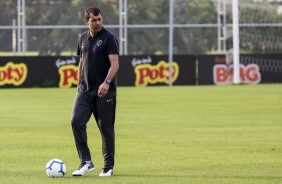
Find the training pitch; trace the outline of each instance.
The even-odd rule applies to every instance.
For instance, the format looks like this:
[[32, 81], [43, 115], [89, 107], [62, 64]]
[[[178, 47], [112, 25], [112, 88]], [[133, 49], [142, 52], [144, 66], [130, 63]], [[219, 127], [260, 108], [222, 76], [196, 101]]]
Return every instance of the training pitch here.
[[[0, 184], [35, 184], [56, 183], [60, 184], [99, 183], [107, 184], [136, 183], [140, 184], [165, 183], [200, 183], [204, 184], [239, 183], [251, 184], [270, 183], [282, 183], [282, 84], [278, 85], [231, 85], [223, 86], [147, 87], [140, 88], [128, 87], [119, 87], [117, 100], [116, 135], [116, 159], [113, 177], [107, 178], [97, 177], [103, 166], [100, 135], [93, 116], [88, 124], [88, 142], [95, 166], [94, 171], [82, 177], [72, 177], [71, 173], [78, 168], [79, 162], [70, 125], [70, 116], [76, 88], [66, 89], [51, 88], [13, 89], [0, 89], [0, 96]], [[66, 175], [62, 178], [55, 179], [47, 177], [45, 170], [46, 163], [52, 158], [58, 158], [65, 162], [67, 170]]]

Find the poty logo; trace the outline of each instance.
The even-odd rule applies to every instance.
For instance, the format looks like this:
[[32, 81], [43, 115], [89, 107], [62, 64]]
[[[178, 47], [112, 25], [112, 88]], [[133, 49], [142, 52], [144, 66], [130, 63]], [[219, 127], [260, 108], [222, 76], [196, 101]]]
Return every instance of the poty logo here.
[[8, 62], [4, 67], [0, 67], [0, 86], [2, 86], [6, 84], [11, 84], [17, 86], [23, 84], [26, 79], [27, 75], [27, 67], [24, 63], [16, 64], [12, 62]]
[[78, 81], [78, 75], [77, 77], [78, 67], [74, 65], [66, 65], [59, 68], [60, 79], [59, 86], [60, 87], [72, 87], [72, 85], [77, 85]]
[[[169, 63], [166, 63], [165, 61], [161, 61], [156, 65], [154, 66], [149, 64], [145, 64], [136, 66], [134, 72], [135, 70], [136, 78], [135, 85], [138, 86], [146, 86], [149, 84], [164, 83], [168, 84], [169, 82]], [[176, 81], [177, 77], [178, 79], [179, 71], [179, 67], [177, 63], [173, 61], [172, 66], [172, 82]]]
[[97, 45], [98, 47], [102, 45], [103, 41], [102, 40], [98, 40]]

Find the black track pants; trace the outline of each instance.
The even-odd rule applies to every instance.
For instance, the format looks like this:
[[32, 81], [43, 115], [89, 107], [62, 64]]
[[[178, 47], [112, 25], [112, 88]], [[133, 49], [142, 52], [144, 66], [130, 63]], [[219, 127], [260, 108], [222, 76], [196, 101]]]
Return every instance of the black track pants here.
[[91, 160], [91, 156], [89, 148], [87, 142], [87, 133], [86, 129], [87, 125], [92, 113], [94, 116], [100, 131], [102, 140], [102, 152], [104, 159], [104, 168], [108, 168], [112, 169], [114, 165], [115, 143], [114, 123], [115, 121], [116, 99], [116, 91], [109, 91], [105, 97], [97, 97], [97, 91], [93, 91], [91, 92], [77, 92], [74, 103], [72, 112], [71, 123], [74, 137], [77, 150], [81, 161], [87, 161]]

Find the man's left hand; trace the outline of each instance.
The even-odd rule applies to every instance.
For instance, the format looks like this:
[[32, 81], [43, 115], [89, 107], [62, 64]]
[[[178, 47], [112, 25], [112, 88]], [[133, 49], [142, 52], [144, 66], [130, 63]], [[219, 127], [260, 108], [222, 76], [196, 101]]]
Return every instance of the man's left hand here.
[[99, 98], [100, 97], [104, 97], [107, 93], [109, 88], [109, 84], [108, 84], [105, 82], [104, 82], [99, 86], [98, 93]]

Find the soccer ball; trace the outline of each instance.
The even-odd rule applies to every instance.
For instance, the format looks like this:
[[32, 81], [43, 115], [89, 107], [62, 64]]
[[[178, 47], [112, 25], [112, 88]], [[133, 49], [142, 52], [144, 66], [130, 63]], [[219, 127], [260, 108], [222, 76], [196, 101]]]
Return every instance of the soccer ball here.
[[49, 177], [57, 178], [59, 177], [63, 177], [65, 175], [66, 171], [66, 166], [64, 162], [62, 160], [58, 159], [53, 159], [49, 161], [46, 165], [46, 172]]

